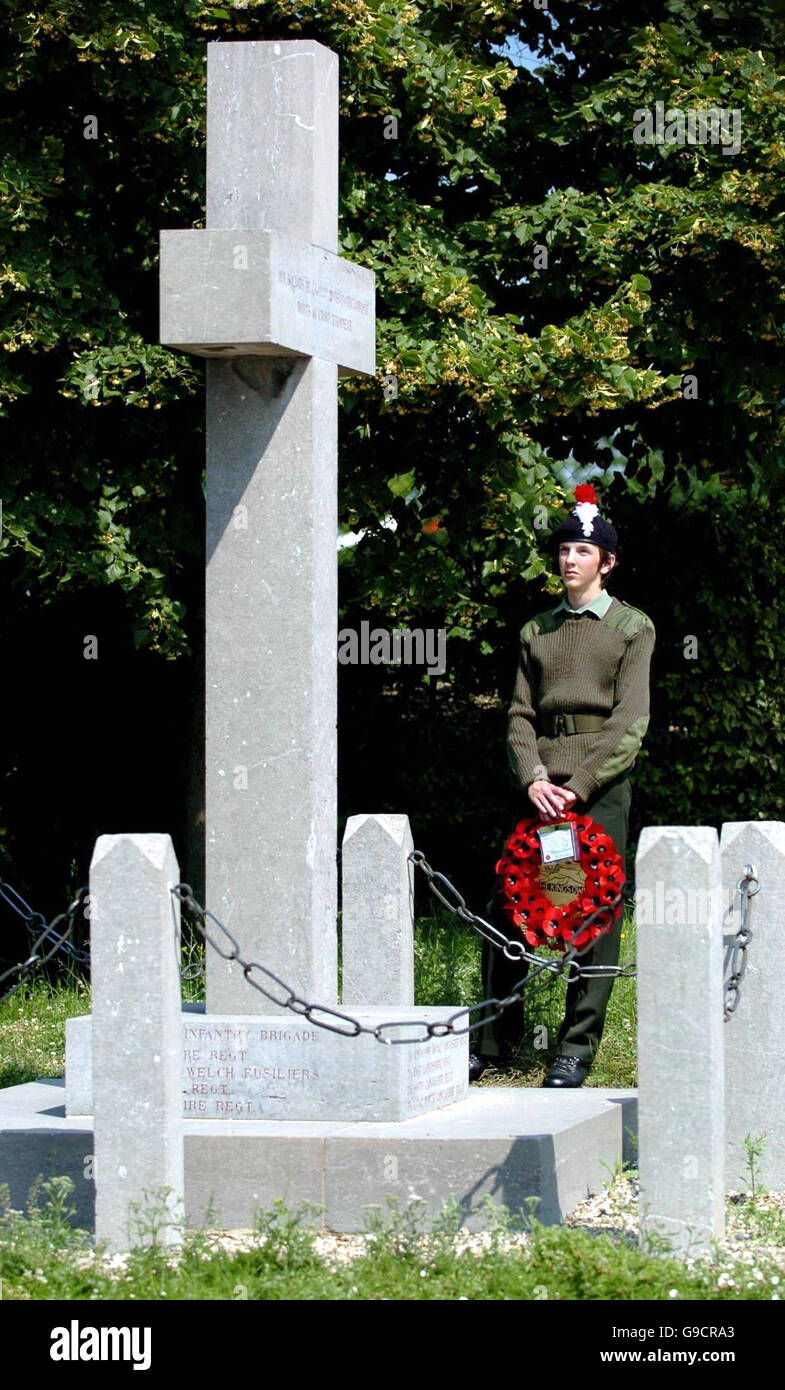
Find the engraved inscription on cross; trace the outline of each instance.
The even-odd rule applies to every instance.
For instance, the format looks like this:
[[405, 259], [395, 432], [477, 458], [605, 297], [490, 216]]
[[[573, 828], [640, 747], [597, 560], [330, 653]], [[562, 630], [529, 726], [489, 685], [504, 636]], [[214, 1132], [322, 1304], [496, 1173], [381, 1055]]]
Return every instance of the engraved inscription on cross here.
[[[247, 958], [261, 961], [300, 991], [327, 1003], [336, 1000], [337, 824], [337, 374], [375, 372], [374, 274], [338, 256], [338, 63], [336, 55], [315, 41], [214, 43], [207, 46], [207, 228], [160, 233], [161, 343], [207, 358], [206, 779], [206, 903], [234, 931]], [[239, 967], [207, 953], [207, 1012], [230, 1014], [271, 1012], [271, 1003], [249, 987]], [[287, 991], [273, 990], [279, 1007]]]

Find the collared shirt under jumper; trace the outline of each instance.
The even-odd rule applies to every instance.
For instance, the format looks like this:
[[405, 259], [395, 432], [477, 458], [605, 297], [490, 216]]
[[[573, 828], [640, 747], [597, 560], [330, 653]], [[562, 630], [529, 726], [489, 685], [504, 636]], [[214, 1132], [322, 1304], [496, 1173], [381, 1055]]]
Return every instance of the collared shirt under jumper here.
[[[564, 784], [583, 802], [597, 793], [602, 786], [633, 766], [649, 723], [649, 668], [655, 641], [655, 627], [646, 614], [603, 591], [598, 597], [576, 611], [565, 601], [530, 620], [521, 630], [521, 652], [508, 720], [507, 749], [511, 767], [524, 790], [536, 779], [569, 778]], [[606, 723], [593, 732], [546, 734], [538, 717], [557, 714], [602, 716]]]

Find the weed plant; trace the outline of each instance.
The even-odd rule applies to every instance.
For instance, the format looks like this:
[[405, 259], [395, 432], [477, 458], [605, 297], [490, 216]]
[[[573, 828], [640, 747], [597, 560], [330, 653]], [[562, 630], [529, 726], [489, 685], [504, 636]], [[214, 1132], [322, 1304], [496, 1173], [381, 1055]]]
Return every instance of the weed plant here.
[[[183, 1231], [179, 1247], [163, 1245], [159, 1237], [170, 1220], [163, 1194], [153, 1194], [146, 1220], [148, 1244], [114, 1256], [70, 1225], [68, 1199], [74, 1187], [69, 1178], [52, 1178], [33, 1193], [26, 1215], [10, 1208], [7, 1189], [0, 1188], [0, 1276], [5, 1300], [250, 1300], [254, 1301], [377, 1300], [609, 1301], [614, 1300], [768, 1300], [779, 1297], [781, 1266], [760, 1260], [754, 1273], [748, 1265], [727, 1265], [726, 1283], [718, 1280], [716, 1267], [706, 1261], [689, 1268], [668, 1253], [646, 1254], [625, 1241], [559, 1226], [543, 1226], [533, 1214], [514, 1222], [502, 1208], [485, 1208], [486, 1231], [472, 1242], [460, 1228], [463, 1215], [455, 1202], [446, 1204], [439, 1219], [430, 1222], [417, 1198], [400, 1207], [395, 1201], [369, 1214], [365, 1252], [341, 1264], [318, 1255], [310, 1225], [319, 1220], [317, 1208], [286, 1209], [282, 1204], [257, 1214], [251, 1247], [235, 1254], [220, 1247], [205, 1230]], [[139, 1218], [136, 1235], [144, 1233], [144, 1219]]]

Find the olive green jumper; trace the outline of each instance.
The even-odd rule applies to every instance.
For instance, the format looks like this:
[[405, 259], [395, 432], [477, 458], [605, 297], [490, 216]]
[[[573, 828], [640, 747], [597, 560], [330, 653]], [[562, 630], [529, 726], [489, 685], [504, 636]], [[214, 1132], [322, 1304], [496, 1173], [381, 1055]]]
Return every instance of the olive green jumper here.
[[[533, 617], [521, 630], [521, 652], [508, 720], [507, 749], [511, 766], [523, 789], [539, 778], [569, 778], [564, 784], [583, 802], [634, 763], [649, 722], [649, 667], [655, 641], [655, 628], [645, 613], [611, 596], [609, 603], [587, 605], [577, 613], [564, 604]], [[601, 715], [607, 721], [599, 731], [547, 736], [538, 723], [538, 715], [561, 714]]]

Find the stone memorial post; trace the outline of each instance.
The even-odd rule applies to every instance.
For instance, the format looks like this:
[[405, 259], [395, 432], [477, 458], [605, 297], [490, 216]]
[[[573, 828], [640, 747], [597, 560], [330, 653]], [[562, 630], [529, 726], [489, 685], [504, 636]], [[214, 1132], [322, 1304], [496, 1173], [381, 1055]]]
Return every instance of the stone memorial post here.
[[[121, 1250], [152, 1237], [137, 1226], [138, 1220], [159, 1221], [163, 1210], [182, 1220], [184, 1173], [182, 1118], [182, 1045], [179, 904], [169, 890], [180, 880], [170, 836], [162, 834], [102, 835], [96, 844], [90, 868], [91, 945], [94, 1147], [96, 1198], [96, 1235]], [[178, 1228], [164, 1221], [157, 1237], [170, 1244], [180, 1238]]]
[[782, 1002], [782, 981], [785, 970], [785, 823], [760, 821], [723, 824], [720, 841], [725, 905], [725, 977], [730, 973], [734, 937], [739, 929], [741, 899], [737, 887], [749, 863], [754, 868], [760, 888], [749, 901], [748, 924], [753, 933], [736, 1008], [725, 1025], [726, 1186], [731, 1190], [748, 1190], [751, 1176], [744, 1141], [747, 1136], [756, 1141], [763, 1134], [763, 1149], [758, 1161], [758, 1180], [773, 1191], [785, 1188], [785, 1013]]
[[[338, 257], [338, 63], [336, 55], [315, 41], [214, 43], [207, 46], [207, 229], [161, 233], [161, 342], [207, 358], [206, 790], [206, 903], [235, 932], [246, 958], [259, 960], [307, 995], [327, 1003], [336, 1001], [337, 826], [336, 757], [337, 659], [337, 372], [375, 372], [374, 275]], [[207, 952], [207, 1009], [214, 1013], [273, 1013], [278, 1009], [249, 986], [238, 968]]]
[[411, 1005], [414, 1001], [414, 952], [413, 947], [414, 903], [413, 867], [408, 857], [414, 847], [408, 816], [392, 814], [360, 815], [348, 817], [342, 848], [342, 1004]]
[[678, 1250], [704, 1254], [724, 1232], [724, 1058], [722, 978], [722, 890], [718, 836], [714, 828], [655, 826], [642, 830], [636, 857], [636, 911], [638, 1003], [638, 1113], [641, 1239], [644, 1244], [649, 1233], [665, 1236]]

